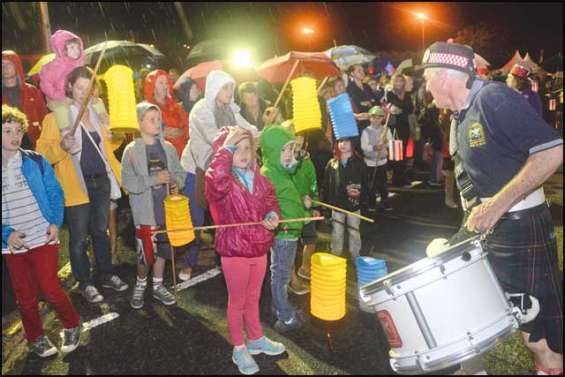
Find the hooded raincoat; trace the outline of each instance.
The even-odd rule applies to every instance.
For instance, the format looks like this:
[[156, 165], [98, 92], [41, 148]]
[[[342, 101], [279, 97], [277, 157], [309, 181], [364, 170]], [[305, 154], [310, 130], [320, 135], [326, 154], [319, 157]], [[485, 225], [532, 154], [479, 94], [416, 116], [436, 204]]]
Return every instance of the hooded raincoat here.
[[[271, 212], [276, 212], [280, 219], [280, 211], [274, 188], [267, 178], [260, 174], [258, 167], [253, 161], [251, 168], [254, 176], [251, 191], [247, 190], [232, 171], [233, 152], [222, 146], [229, 132], [228, 128], [222, 128], [213, 143], [214, 155], [205, 176], [205, 193], [209, 203], [211, 215], [216, 225], [246, 222], [260, 222]], [[273, 233], [261, 225], [246, 226], [216, 229], [215, 248], [219, 255], [226, 257], [259, 257], [265, 255], [272, 245]]]
[[13, 51], [7, 50], [2, 52], [2, 60], [8, 60], [14, 64], [16, 70], [19, 90], [19, 103], [17, 107], [13, 104], [9, 103], [7, 96], [2, 95], [2, 104], [6, 104], [11, 106], [16, 107], [26, 115], [29, 124], [28, 135], [35, 149], [35, 142], [39, 137], [42, 128], [41, 123], [48, 111], [41, 91], [32, 85], [26, 83], [23, 68], [20, 57]]
[[[228, 73], [218, 70], [212, 70], [207, 77], [204, 97], [197, 102], [192, 109], [189, 120], [190, 126], [190, 138], [183, 152], [181, 159], [181, 164], [188, 173], [196, 174], [196, 168], [206, 171], [213, 152], [212, 145], [214, 139], [223, 125], [217, 123], [215, 114], [217, 109], [216, 97], [223, 86], [228, 83], [232, 83], [235, 91], [235, 81]], [[247, 122], [240, 114], [240, 107], [234, 103], [233, 95], [227, 110], [232, 112], [236, 123], [230, 126], [238, 126], [250, 131], [255, 139], [259, 135], [256, 128]]]
[[[309, 213], [304, 208], [302, 196], [294, 181], [296, 171], [296, 167], [290, 170], [285, 169], [280, 162], [283, 146], [294, 139], [292, 132], [285, 128], [277, 125], [272, 125], [264, 129], [261, 135], [260, 140], [261, 151], [264, 165], [261, 169], [261, 173], [265, 175], [271, 182], [275, 186], [277, 198], [281, 209], [282, 219], [299, 218], [308, 217]], [[291, 222], [280, 226], [285, 230], [276, 234], [276, 239], [295, 239], [300, 238], [304, 222]]]
[[[169, 141], [175, 148], [177, 152], [177, 156], [180, 157], [189, 137], [188, 116], [182, 107], [172, 98], [172, 84], [168, 74], [163, 70], [154, 70], [146, 76], [144, 84], [144, 92], [145, 100], [151, 103], [158, 105], [161, 111], [162, 117], [162, 123], [164, 127], [176, 128], [182, 130], [182, 136], [175, 138], [165, 137], [165, 140]], [[155, 100], [154, 95], [155, 83], [160, 76], [165, 76], [167, 80], [168, 90], [165, 99], [165, 104], [160, 103]]]
[[[58, 30], [50, 37], [50, 45], [56, 56], [54, 60], [43, 66], [40, 72], [40, 88], [47, 97], [48, 100], [61, 101], [65, 100], [65, 91], [66, 81], [68, 74], [78, 67], [84, 65], [85, 57], [83, 43], [79, 37], [71, 32], [64, 30]], [[78, 39], [80, 49], [80, 55], [78, 59], [73, 59], [67, 56], [65, 52], [65, 42], [74, 38]]]

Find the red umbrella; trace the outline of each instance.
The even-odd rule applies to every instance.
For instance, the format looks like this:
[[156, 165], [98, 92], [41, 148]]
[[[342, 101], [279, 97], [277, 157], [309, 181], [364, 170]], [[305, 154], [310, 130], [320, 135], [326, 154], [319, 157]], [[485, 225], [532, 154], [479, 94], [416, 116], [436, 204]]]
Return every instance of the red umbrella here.
[[252, 68], [238, 68], [234, 66], [228, 61], [212, 60], [213, 61], [204, 62], [190, 68], [182, 74], [182, 75], [177, 81], [185, 77], [189, 77], [194, 80], [200, 89], [204, 91], [206, 79], [209, 73], [213, 70], [223, 70], [231, 74], [237, 82], [246, 81], [256, 81], [258, 78], [257, 74]]
[[[282, 56], [271, 58], [262, 63], [256, 70], [259, 76], [272, 83], [285, 83], [288, 79], [292, 71], [291, 79], [301, 76], [307, 72], [313, 74], [317, 79], [321, 80], [328, 76], [340, 75], [340, 71], [333, 61], [325, 54], [321, 52], [302, 52], [292, 51]], [[292, 70], [296, 63], [297, 64], [293, 73]]]

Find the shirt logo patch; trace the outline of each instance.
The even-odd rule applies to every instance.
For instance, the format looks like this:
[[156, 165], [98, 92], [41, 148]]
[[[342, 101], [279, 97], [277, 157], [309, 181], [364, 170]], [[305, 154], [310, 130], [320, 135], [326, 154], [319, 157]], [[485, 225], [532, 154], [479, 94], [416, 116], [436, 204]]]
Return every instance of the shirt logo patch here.
[[486, 141], [484, 133], [483, 126], [479, 123], [474, 123], [468, 130], [468, 139], [469, 147], [473, 148], [482, 146], [486, 144]]

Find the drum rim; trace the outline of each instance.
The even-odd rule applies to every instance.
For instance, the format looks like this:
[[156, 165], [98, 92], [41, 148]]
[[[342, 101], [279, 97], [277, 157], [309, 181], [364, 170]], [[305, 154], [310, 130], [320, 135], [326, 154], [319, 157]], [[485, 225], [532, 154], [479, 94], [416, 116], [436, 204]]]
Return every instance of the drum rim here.
[[390, 285], [395, 285], [403, 282], [448, 262], [458, 257], [462, 254], [470, 249], [481, 248], [482, 252], [486, 253], [480, 242], [480, 235], [476, 235], [450, 247], [450, 250], [431, 258], [427, 257], [413, 263], [401, 269], [384, 276], [375, 281], [362, 286], [359, 289], [363, 296], [369, 296], [381, 290], [385, 289], [384, 283], [388, 280]]

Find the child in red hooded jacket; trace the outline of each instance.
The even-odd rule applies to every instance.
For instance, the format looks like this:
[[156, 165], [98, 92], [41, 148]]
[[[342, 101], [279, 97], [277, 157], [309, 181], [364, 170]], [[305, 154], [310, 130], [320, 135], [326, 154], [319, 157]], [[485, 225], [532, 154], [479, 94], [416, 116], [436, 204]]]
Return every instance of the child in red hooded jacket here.
[[188, 116], [180, 104], [176, 102], [172, 96], [172, 89], [173, 85], [167, 72], [159, 69], [151, 72], [146, 76], [144, 84], [144, 92], [145, 100], [151, 103], [158, 105], [161, 111], [164, 137], [168, 141], [174, 146], [177, 152], [177, 156], [180, 157], [189, 137]]
[[[238, 127], [223, 127], [214, 141], [212, 146], [215, 153], [205, 176], [205, 193], [214, 222], [218, 225], [248, 222], [260, 222], [262, 225], [221, 228], [217, 229], [215, 246], [221, 261], [228, 291], [227, 321], [233, 346], [232, 360], [242, 374], [252, 374], [258, 372], [259, 368], [251, 355], [263, 353], [270, 355], [277, 355], [286, 351], [284, 345], [273, 341], [263, 335], [259, 314], [259, 302], [262, 284], [265, 276], [267, 263], [267, 253], [273, 241], [273, 230], [278, 226], [280, 210], [273, 185], [260, 172], [255, 162], [253, 140], [250, 132]], [[244, 322], [248, 338], [247, 345], [244, 341], [243, 329]]]

